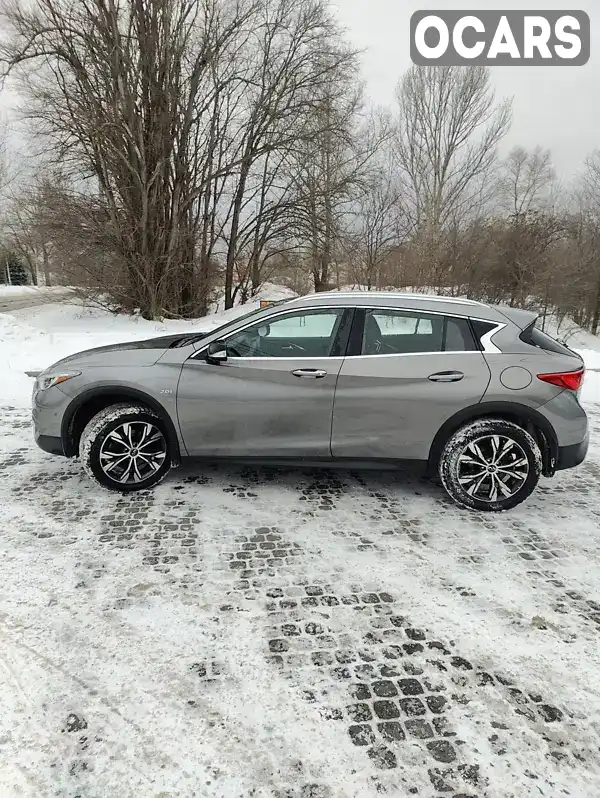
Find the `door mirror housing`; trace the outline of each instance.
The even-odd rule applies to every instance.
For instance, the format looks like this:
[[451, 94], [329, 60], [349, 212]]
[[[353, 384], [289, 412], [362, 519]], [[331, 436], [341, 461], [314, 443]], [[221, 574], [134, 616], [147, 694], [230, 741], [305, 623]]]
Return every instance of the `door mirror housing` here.
[[214, 364], [220, 364], [228, 360], [226, 344], [223, 340], [218, 340], [210, 343], [207, 350], [207, 361]]

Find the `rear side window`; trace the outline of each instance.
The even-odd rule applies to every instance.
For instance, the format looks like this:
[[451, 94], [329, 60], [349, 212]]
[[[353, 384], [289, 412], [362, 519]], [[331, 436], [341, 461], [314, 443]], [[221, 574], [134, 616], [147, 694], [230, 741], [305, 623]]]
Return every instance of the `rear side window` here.
[[409, 311], [380, 309], [366, 311], [361, 355], [391, 354], [420, 354], [442, 352], [454, 352], [475, 351], [477, 347], [469, 323], [467, 319], [445, 317], [437, 314], [422, 314]]
[[520, 339], [527, 344], [546, 351], [564, 355], [573, 355], [573, 352], [567, 347], [560, 343], [537, 327], [537, 320], [524, 330], [520, 335]]
[[478, 347], [476, 345], [471, 328], [467, 319], [453, 318], [446, 318], [446, 330], [444, 351], [455, 352], [476, 351]]

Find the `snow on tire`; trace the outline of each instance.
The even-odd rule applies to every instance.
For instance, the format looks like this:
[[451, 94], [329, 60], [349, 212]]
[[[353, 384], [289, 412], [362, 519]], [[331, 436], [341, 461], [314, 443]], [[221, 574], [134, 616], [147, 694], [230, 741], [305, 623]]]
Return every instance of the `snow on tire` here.
[[[79, 445], [79, 456], [83, 467], [88, 476], [107, 489], [123, 492], [129, 492], [153, 487], [166, 476], [171, 467], [171, 453], [165, 424], [157, 413], [141, 404], [119, 403], [103, 409], [89, 421], [82, 434]], [[148, 439], [148, 443], [144, 443], [144, 434]], [[123, 470], [129, 466], [129, 474]]]
[[458, 504], [473, 510], [495, 512], [512, 509], [529, 497], [537, 486], [542, 470], [542, 456], [537, 443], [531, 435], [516, 424], [503, 419], [481, 419], [470, 422], [455, 432], [446, 443], [439, 461], [439, 473], [443, 486], [451, 498]]

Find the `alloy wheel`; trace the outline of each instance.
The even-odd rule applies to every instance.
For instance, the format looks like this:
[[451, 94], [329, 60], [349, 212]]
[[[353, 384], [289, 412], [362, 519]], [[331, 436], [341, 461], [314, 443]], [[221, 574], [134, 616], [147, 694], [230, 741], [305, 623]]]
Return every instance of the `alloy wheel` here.
[[129, 484], [142, 482], [156, 474], [164, 463], [167, 456], [167, 443], [161, 430], [152, 423], [144, 421], [133, 421], [121, 424], [108, 434], [102, 444], [99, 455], [100, 465], [105, 475], [115, 482], [122, 484]]
[[487, 435], [476, 439], [465, 446], [458, 458], [458, 481], [463, 490], [471, 497], [486, 502], [495, 502], [515, 496], [525, 483], [529, 474], [529, 462], [523, 447], [513, 439], [503, 435]]

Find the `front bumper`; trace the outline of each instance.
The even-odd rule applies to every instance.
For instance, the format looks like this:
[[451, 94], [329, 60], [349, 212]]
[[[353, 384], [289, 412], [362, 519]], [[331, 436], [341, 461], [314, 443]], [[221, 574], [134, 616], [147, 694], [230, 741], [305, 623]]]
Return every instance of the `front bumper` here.
[[35, 437], [35, 442], [42, 450], [51, 454], [64, 456], [64, 452], [61, 438], [57, 437], [38, 434], [36, 430]]
[[34, 438], [37, 445], [46, 452], [54, 454], [64, 455], [61, 433], [61, 424], [65, 407], [70, 399], [57, 387], [53, 387], [42, 392], [34, 391], [32, 397], [32, 418], [34, 430]]
[[585, 460], [589, 446], [589, 430], [583, 441], [574, 445], [559, 447], [556, 468], [557, 471], [572, 468], [578, 466]]

